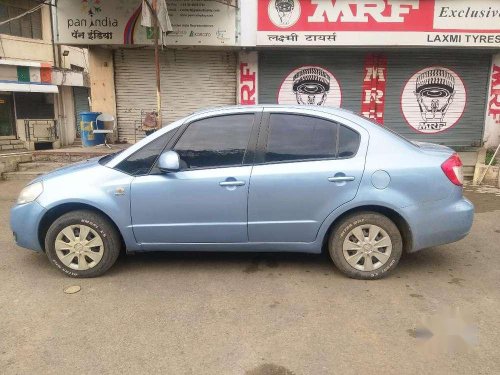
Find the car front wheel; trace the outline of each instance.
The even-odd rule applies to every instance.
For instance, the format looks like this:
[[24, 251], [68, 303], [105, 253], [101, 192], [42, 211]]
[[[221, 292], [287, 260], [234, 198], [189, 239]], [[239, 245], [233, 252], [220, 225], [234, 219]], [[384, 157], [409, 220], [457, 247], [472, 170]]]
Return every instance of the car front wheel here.
[[45, 247], [48, 258], [55, 266], [67, 275], [73, 277], [96, 277], [107, 271], [116, 261], [119, 255], [121, 242], [115, 229], [105, 217], [92, 211], [84, 210], [78, 210], [64, 214], [52, 223], [47, 232], [45, 240]]
[[338, 269], [351, 278], [360, 279], [379, 279], [390, 273], [397, 266], [402, 254], [402, 237], [396, 225], [387, 217], [375, 212], [360, 212], [348, 216], [341, 220], [332, 230], [329, 241], [329, 251], [331, 258]]

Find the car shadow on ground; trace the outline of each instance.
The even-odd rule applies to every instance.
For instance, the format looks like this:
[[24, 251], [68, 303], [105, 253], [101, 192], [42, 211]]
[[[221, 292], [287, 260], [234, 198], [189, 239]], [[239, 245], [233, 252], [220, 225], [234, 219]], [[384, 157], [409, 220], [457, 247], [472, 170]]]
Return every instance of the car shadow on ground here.
[[[340, 274], [326, 253], [316, 254], [274, 252], [254, 253], [224, 252], [149, 252], [132, 255], [121, 256], [116, 265], [109, 271], [110, 275], [120, 274], [124, 272], [141, 272], [146, 269], [167, 271], [173, 269], [179, 270], [179, 266], [187, 272], [194, 272], [202, 270], [238, 269], [249, 275], [261, 271], [285, 268], [298, 271]], [[404, 254], [393, 274], [403, 274], [409, 272], [416, 272], [442, 268], [447, 269], [452, 262], [449, 253], [445, 254], [437, 247], [410, 254]]]
[[[151, 252], [137, 253], [133, 255], [121, 255], [114, 266], [105, 274], [106, 278], [127, 274], [139, 274], [145, 272], [166, 272], [183, 270], [183, 272], [218, 272], [222, 269], [233, 270], [238, 270], [249, 275], [263, 271], [271, 272], [280, 269], [291, 271], [315, 272], [335, 275], [343, 277], [333, 264], [327, 253], [317, 254], [274, 252], [265, 252], [261, 253], [247, 252]], [[436, 247], [409, 254], [404, 254], [393, 275], [403, 275], [410, 272], [416, 272], [432, 270], [447, 269], [452, 262], [449, 251], [445, 253]], [[52, 268], [57, 273], [43, 253], [26, 253], [24, 261], [30, 267], [41, 269], [46, 268], [49, 274]]]

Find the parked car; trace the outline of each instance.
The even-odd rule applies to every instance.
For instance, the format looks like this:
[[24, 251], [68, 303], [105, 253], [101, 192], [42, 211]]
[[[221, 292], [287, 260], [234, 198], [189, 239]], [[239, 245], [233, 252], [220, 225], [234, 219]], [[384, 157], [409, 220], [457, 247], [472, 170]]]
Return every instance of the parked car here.
[[346, 110], [320, 107], [265, 105], [214, 109], [198, 112], [165, 127], [118, 154], [88, 160], [49, 173], [33, 181], [23, 189], [11, 213], [11, 226], [19, 246], [46, 253], [53, 265], [71, 277], [91, 277], [101, 275], [113, 265], [122, 248], [129, 252], [174, 250], [223, 251], [273, 251], [318, 253], [327, 250], [337, 268], [349, 277], [361, 279], [376, 279], [384, 276], [395, 268], [403, 253], [457, 241], [468, 234], [473, 220], [473, 205], [462, 195], [462, 164], [457, 154], [449, 148], [433, 144], [411, 142], [381, 126]]

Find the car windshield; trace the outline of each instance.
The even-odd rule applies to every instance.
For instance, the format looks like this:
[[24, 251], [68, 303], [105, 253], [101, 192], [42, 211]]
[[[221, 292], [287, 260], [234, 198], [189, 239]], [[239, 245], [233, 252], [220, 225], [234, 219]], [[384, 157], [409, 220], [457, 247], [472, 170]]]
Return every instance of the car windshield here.
[[99, 159], [99, 164], [103, 165], [110, 161], [116, 156], [122, 152], [124, 150], [120, 150], [120, 151], [115, 152], [104, 156]]

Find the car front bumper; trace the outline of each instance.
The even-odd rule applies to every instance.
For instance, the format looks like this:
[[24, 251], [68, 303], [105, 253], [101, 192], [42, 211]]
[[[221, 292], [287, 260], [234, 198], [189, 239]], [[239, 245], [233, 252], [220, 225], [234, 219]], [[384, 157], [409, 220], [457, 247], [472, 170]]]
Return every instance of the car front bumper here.
[[32, 202], [12, 207], [10, 214], [10, 225], [17, 245], [29, 249], [39, 252], [43, 250], [42, 246], [39, 241], [38, 230], [40, 222], [46, 210], [45, 208], [35, 201]]

